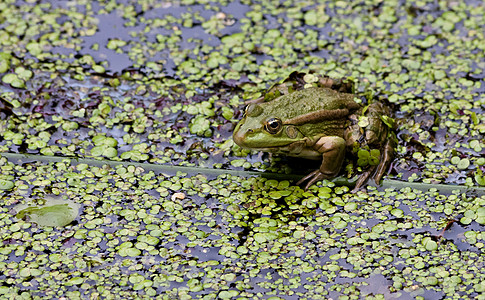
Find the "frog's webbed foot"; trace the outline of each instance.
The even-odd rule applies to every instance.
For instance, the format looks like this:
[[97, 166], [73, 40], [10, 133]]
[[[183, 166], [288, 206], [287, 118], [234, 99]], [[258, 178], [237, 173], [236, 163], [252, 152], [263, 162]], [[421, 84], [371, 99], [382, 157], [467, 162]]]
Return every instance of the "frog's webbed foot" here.
[[321, 172], [320, 170], [315, 170], [301, 179], [295, 184], [298, 185], [299, 185], [308, 180], [308, 181], [305, 186], [304, 190], [306, 191], [312, 185], [318, 181], [330, 178], [329, 176], [322, 173]]
[[360, 176], [356, 182], [355, 186], [352, 191], [352, 193], [354, 193], [358, 190], [367, 182], [369, 178], [376, 168], [376, 166], [373, 166], [370, 168]]
[[355, 186], [352, 192], [355, 192], [366, 183], [370, 176], [373, 174], [373, 177], [376, 184], [379, 185], [382, 178], [389, 167], [393, 157], [395, 145], [394, 137], [390, 137], [384, 146], [383, 151], [380, 157], [380, 162], [378, 165], [370, 167], [367, 171], [362, 174], [357, 181]]
[[383, 152], [381, 156], [380, 162], [375, 173], [374, 178], [376, 184], [379, 184], [381, 179], [386, 171], [387, 171], [391, 163], [394, 154], [394, 150], [396, 146], [394, 136], [391, 136], [387, 141], [383, 149]]

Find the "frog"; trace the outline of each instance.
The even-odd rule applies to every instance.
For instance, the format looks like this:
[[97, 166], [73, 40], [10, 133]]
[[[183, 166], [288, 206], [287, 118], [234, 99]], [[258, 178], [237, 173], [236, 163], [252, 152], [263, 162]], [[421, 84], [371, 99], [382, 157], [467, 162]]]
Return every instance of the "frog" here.
[[233, 134], [233, 141], [242, 148], [268, 152], [276, 154], [321, 161], [320, 167], [298, 181], [297, 186], [305, 183], [305, 190], [317, 182], [326, 179], [332, 179], [340, 173], [347, 155], [350, 154], [355, 157], [368, 150], [377, 155], [374, 159], [375, 163], [368, 165], [355, 184], [353, 192], [361, 188], [368, 180], [372, 176], [378, 185], [389, 167], [393, 157], [395, 145], [395, 137], [390, 108], [381, 102], [373, 102], [368, 105], [364, 105], [355, 101], [355, 94], [348, 89], [342, 91], [332, 86], [336, 82], [327, 78], [317, 84], [306, 84], [304, 88], [293, 90], [287, 88], [281, 89], [271, 89], [272, 93], [276, 92], [276, 96], [260, 98], [250, 102], [246, 107], [242, 118], [235, 127]]

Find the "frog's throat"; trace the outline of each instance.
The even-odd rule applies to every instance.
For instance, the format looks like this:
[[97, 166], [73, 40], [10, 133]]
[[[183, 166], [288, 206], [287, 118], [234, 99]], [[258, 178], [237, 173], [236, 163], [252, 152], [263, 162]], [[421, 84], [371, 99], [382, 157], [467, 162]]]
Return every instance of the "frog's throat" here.
[[268, 152], [276, 154], [288, 156], [297, 157], [314, 160], [318, 160], [322, 158], [322, 154], [315, 150], [310, 148], [298, 147], [298, 145], [295, 147], [290, 146], [286, 147], [273, 147], [257, 148], [253, 148], [253, 150]]

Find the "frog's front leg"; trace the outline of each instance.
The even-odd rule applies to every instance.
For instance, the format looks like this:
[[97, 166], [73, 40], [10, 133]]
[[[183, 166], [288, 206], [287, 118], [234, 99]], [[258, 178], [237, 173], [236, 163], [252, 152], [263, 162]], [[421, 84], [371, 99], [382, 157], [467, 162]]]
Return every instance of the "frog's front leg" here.
[[319, 169], [307, 175], [297, 182], [297, 186], [307, 180], [309, 180], [305, 186], [306, 191], [311, 185], [320, 180], [325, 179], [333, 178], [339, 173], [343, 163], [345, 156], [346, 143], [344, 139], [340, 137], [336, 136], [326, 136], [318, 139], [316, 143], [313, 145], [313, 149], [321, 153], [323, 158], [322, 163]]

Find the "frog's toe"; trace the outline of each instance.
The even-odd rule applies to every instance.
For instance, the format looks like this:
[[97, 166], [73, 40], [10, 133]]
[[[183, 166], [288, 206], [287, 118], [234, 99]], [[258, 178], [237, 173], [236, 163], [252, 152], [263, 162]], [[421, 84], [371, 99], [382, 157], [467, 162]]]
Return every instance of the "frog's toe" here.
[[360, 176], [356, 182], [356, 183], [352, 191], [352, 193], [354, 193], [362, 187], [368, 180], [370, 176], [373, 172], [375, 169], [375, 167], [372, 167], [369, 169], [361, 175]]
[[375, 179], [376, 184], [379, 184], [386, 171], [387, 171], [391, 163], [393, 155], [394, 155], [394, 147], [395, 147], [393, 139], [389, 139], [386, 143], [384, 147], [383, 152], [381, 157], [381, 161], [378, 166], [374, 176], [374, 181]]
[[326, 179], [329, 177], [328, 176], [320, 172], [320, 170], [315, 170], [301, 179], [297, 182], [297, 185], [299, 185], [308, 180], [308, 181], [305, 186], [304, 191], [308, 190], [309, 187], [315, 183], [320, 180]]

